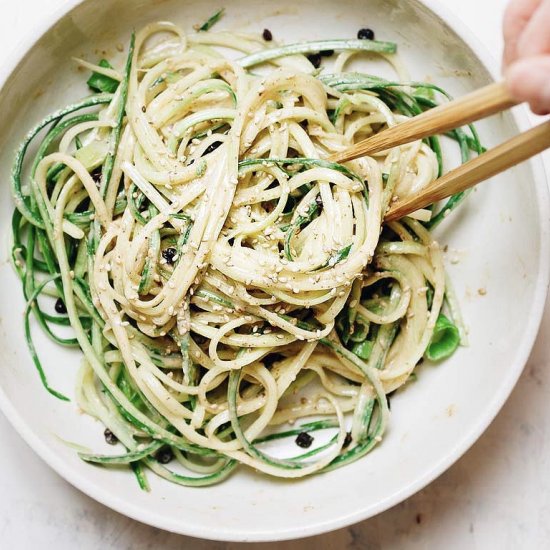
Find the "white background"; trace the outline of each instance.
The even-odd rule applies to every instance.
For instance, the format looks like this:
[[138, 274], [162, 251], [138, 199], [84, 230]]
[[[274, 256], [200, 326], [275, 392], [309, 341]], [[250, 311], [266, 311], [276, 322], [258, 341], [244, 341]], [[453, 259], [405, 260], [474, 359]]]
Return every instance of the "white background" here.
[[[405, 549], [541, 549], [550, 547], [550, 344], [544, 336], [550, 332], [550, 309], [547, 305], [544, 321], [532, 356], [513, 394], [491, 427], [462, 459], [427, 488], [398, 506], [372, 519], [352, 527], [321, 536], [288, 543], [243, 545], [208, 542], [170, 534], [130, 520], [84, 496], [47, 467], [24, 443], [0, 413], [0, 547], [17, 550], [38, 547], [65, 549], [153, 549], [232, 550], [240, 549], [363, 550], [394, 548]], [[44, 15], [62, 6], [67, 0], [0, 0], [0, 61], [35, 29]], [[500, 27], [506, 0], [440, 0], [459, 15], [473, 30], [496, 58], [503, 48]], [[545, 159], [548, 169], [550, 158], [548, 154]]]

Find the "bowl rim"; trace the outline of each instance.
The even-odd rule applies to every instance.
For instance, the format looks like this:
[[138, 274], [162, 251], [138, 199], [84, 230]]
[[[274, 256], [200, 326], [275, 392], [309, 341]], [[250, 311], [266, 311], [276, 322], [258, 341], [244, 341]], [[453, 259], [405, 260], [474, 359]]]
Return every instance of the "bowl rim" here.
[[[536, 339], [543, 316], [550, 277], [550, 196], [548, 186], [548, 175], [540, 156], [529, 160], [538, 200], [539, 230], [540, 241], [539, 268], [535, 283], [533, 304], [528, 322], [507, 376], [500, 384], [500, 389], [487, 406], [484, 412], [461, 439], [427, 472], [399, 490], [374, 504], [324, 522], [320, 521], [281, 532], [274, 530], [251, 534], [242, 529], [227, 528], [211, 531], [208, 527], [179, 523], [156, 514], [132, 503], [110, 491], [102, 489], [81, 474], [68, 467], [46, 443], [42, 442], [20, 415], [0, 385], [0, 409], [13, 427], [34, 452], [58, 474], [76, 488], [96, 501], [126, 516], [145, 524], [179, 534], [211, 540], [239, 542], [264, 542], [297, 539], [321, 534], [348, 526], [367, 519], [385, 511], [415, 494], [438, 477], [464, 455], [490, 425], [509, 397], [527, 362]], [[27, 54], [45, 34], [51, 30], [56, 23], [87, 0], [65, 0], [64, 4], [53, 10], [31, 29], [0, 65], [0, 92]], [[469, 46], [493, 78], [498, 78], [497, 63], [493, 56], [455, 12], [445, 6], [441, 0], [417, 0], [446, 24], [465, 43]], [[512, 113], [514, 121], [521, 130], [530, 126], [526, 107], [520, 107]]]

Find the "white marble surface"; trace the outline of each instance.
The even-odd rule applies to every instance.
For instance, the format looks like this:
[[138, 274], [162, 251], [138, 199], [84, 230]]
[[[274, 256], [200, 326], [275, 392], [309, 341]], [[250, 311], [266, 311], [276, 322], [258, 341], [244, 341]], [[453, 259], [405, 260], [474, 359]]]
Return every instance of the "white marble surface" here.
[[[550, 547], [550, 401], [547, 394], [550, 387], [550, 342], [546, 336], [550, 331], [550, 308], [548, 304], [540, 334], [528, 364], [513, 394], [493, 424], [469, 452], [448, 471], [424, 490], [396, 507], [372, 519], [348, 528], [321, 536], [288, 543], [243, 545], [208, 542], [170, 534], [130, 520], [95, 502], [72, 487], [46, 466], [25, 444], [0, 413], [0, 547], [16, 550], [37, 547], [64, 549], [161, 549], [234, 550], [243, 548], [323, 550], [403, 549], [541, 549]], [[0, 52], [7, 52], [36, 26], [44, 14], [63, 5], [66, 0], [0, 0]], [[502, 49], [500, 23], [506, 0], [441, 0], [459, 15], [476, 33], [496, 57]], [[544, 159], [550, 169], [550, 155]]]

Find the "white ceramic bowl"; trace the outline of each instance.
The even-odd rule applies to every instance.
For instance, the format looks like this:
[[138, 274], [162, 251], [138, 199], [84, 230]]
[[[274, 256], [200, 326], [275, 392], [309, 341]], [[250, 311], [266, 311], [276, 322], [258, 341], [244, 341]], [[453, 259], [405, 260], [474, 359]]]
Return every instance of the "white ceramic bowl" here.
[[[0, 406], [29, 445], [63, 477], [90, 496], [124, 514], [161, 528], [203, 538], [246, 541], [279, 540], [312, 535], [351, 524], [387, 509], [421, 489], [458, 459], [486, 428], [508, 397], [525, 363], [539, 326], [548, 280], [548, 194], [539, 160], [523, 165], [479, 188], [438, 234], [441, 241], [449, 245], [450, 269], [470, 332], [470, 344], [438, 367], [420, 369], [419, 380], [392, 400], [391, 427], [381, 446], [362, 460], [331, 473], [291, 483], [267, 479], [243, 468], [221, 485], [203, 489], [183, 488], [153, 478], [151, 493], [140, 492], [130, 472], [104, 469], [83, 463], [61, 439], [99, 448], [102, 426], [77, 412], [76, 405], [59, 402], [43, 391], [25, 345], [22, 327], [23, 298], [7, 257], [11, 202], [8, 180], [14, 150], [28, 128], [47, 113], [86, 93], [81, 72], [76, 71], [69, 57], [88, 55], [94, 60], [103, 49], [108, 57], [117, 55], [114, 45], [128, 40], [131, 29], [154, 19], [170, 19], [188, 27], [207, 18], [214, 6], [200, 0], [87, 0], [79, 4], [71, 11], [44, 23], [45, 34], [29, 45], [1, 72], [0, 115], [0, 226], [3, 248], [0, 270]], [[435, 1], [375, 0], [313, 0], [270, 2], [263, 0], [237, 0], [228, 3], [222, 27], [259, 31], [266, 27], [285, 42], [305, 39], [354, 36], [360, 26], [374, 27], [379, 38], [398, 41], [402, 57], [415, 80], [430, 78], [458, 95], [490, 81], [490, 64], [474, 38]], [[61, 351], [36, 332], [45, 366], [53, 386], [71, 395], [80, 353]], [[517, 120], [510, 115], [494, 117], [478, 126], [484, 142], [488, 147], [517, 132]]]

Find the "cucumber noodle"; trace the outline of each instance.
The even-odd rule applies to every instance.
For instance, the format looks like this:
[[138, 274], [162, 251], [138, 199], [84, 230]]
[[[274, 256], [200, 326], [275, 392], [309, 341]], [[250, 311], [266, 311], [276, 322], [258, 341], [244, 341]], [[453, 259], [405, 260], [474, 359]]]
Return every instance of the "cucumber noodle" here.
[[[99, 65], [78, 61], [95, 72], [89, 84], [104, 91], [50, 115], [28, 134], [16, 157], [12, 178], [15, 202], [13, 259], [28, 302], [25, 326], [31, 354], [46, 388], [60, 399], [68, 399], [49, 386], [31, 339], [30, 312], [53, 340], [65, 346], [79, 346], [84, 354], [76, 390], [80, 409], [101, 421], [127, 449], [121, 455], [80, 454], [85, 461], [131, 465], [142, 487], [149, 488], [142, 465], [172, 482], [199, 487], [221, 481], [240, 463], [273, 476], [295, 478], [332, 469], [364, 456], [380, 441], [388, 423], [388, 394], [405, 384], [434, 341], [434, 358], [450, 356], [458, 344], [456, 303], [447, 288], [441, 251], [429, 232], [463, 197], [453, 197], [437, 214], [431, 210], [382, 226], [383, 215], [391, 201], [426, 186], [442, 172], [442, 161], [438, 138], [417, 142], [341, 165], [322, 160], [359, 140], [435, 105], [444, 92], [429, 84], [392, 82], [345, 69], [352, 56], [365, 51], [387, 58], [396, 68], [395, 44], [365, 40], [333, 40], [272, 47], [256, 36], [205, 32], [188, 35], [172, 23], [154, 23], [133, 36], [127, 60], [119, 72], [104, 61]], [[321, 442], [303, 454], [282, 458], [269, 455], [265, 443], [305, 433], [317, 433]], [[316, 71], [305, 55], [332, 48], [338, 52], [332, 74]], [[481, 149], [475, 132], [457, 130], [449, 135], [459, 142], [464, 160]], [[155, 456], [168, 445], [178, 464], [167, 470]], [[42, 137], [33, 163], [24, 162], [28, 148], [37, 135]], [[53, 314], [48, 296], [60, 299], [68, 314]], [[61, 338], [53, 328], [71, 325], [75, 338]], [[218, 46], [237, 52], [237, 56], [223, 57]], [[440, 314], [447, 300], [453, 321]], [[304, 419], [302, 426], [283, 426]]]

